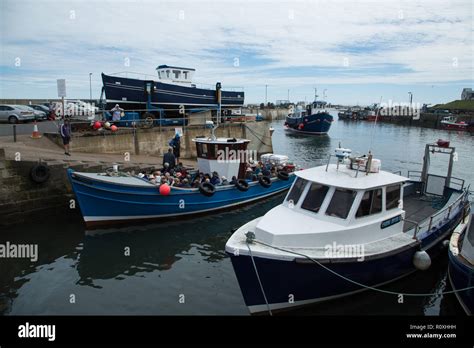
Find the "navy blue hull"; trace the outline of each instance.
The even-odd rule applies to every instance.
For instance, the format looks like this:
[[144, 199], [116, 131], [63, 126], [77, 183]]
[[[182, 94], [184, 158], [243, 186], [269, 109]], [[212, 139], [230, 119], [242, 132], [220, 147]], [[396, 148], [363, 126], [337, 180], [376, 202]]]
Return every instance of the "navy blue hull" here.
[[[153, 82], [154, 86], [154, 90], [151, 96], [151, 101], [154, 106], [166, 108], [176, 108], [180, 105], [196, 107], [208, 107], [217, 105], [217, 101], [216, 90], [182, 86], [157, 82]], [[107, 101], [107, 108], [112, 107], [117, 103], [125, 109], [144, 109], [147, 102], [147, 96], [144, 88], [145, 84], [144, 80], [111, 76], [102, 74], [103, 84]], [[243, 106], [244, 100], [244, 92], [222, 91], [222, 106]]]
[[[474, 269], [464, 261], [457, 256], [455, 256], [449, 251], [449, 277], [453, 290], [456, 290], [474, 286]], [[457, 292], [456, 295], [461, 305], [468, 315], [472, 315], [474, 312], [474, 289], [471, 289], [463, 291]]]
[[[304, 263], [293, 260], [287, 261], [257, 257], [253, 257], [269, 304], [272, 309], [283, 309], [331, 299], [351, 294], [365, 289], [332, 273], [313, 262], [306, 259]], [[432, 258], [438, 256], [443, 249], [441, 244], [451, 233], [462, 217], [462, 211], [454, 212], [450, 220], [433, 230], [428, 238], [399, 250], [393, 250], [390, 254], [374, 259], [359, 262], [325, 263], [324, 265], [333, 271], [356, 282], [369, 286], [373, 286], [388, 283], [411, 273], [416, 270], [413, 264], [413, 255], [421, 248], [429, 253]], [[266, 311], [266, 304], [250, 256], [229, 254], [246, 304], [251, 312], [257, 312]], [[291, 298], [295, 303], [288, 303]]]
[[333, 117], [329, 113], [325, 112], [314, 114], [307, 116], [297, 118], [293, 117], [286, 117], [285, 127], [289, 130], [301, 133], [310, 134], [327, 134], [330, 128], [333, 121]]

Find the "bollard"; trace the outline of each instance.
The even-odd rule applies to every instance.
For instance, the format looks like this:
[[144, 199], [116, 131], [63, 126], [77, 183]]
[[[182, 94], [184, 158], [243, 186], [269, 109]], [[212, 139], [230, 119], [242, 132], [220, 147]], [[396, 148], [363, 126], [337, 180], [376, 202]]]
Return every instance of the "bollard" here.
[[13, 128], [13, 139], [15, 143], [16, 141], [16, 126], [14, 123]]

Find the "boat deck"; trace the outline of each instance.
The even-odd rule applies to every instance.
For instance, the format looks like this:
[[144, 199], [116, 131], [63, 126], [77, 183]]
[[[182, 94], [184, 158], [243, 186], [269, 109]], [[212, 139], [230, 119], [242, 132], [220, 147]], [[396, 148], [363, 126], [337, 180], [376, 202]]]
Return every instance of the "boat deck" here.
[[[403, 203], [403, 207], [406, 212], [405, 219], [419, 223], [428, 218], [445, 205], [444, 204], [446, 200], [440, 199], [433, 200], [425, 196], [411, 195], [404, 198]], [[404, 232], [408, 231], [414, 227], [414, 224], [407, 221], [404, 224]], [[437, 210], [434, 206], [440, 206]]]

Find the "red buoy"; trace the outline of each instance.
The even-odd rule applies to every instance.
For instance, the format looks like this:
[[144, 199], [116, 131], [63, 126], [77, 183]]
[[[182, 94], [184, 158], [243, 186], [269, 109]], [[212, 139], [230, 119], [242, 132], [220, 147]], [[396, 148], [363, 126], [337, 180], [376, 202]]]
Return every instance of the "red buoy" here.
[[113, 124], [110, 128], [112, 132], [116, 132], [118, 129], [118, 127], [114, 125]]
[[171, 189], [169, 185], [167, 184], [162, 184], [161, 186], [160, 184], [159, 191], [161, 195], [165, 195], [165, 196], [170, 194]]
[[98, 129], [101, 128], [101, 123], [99, 121], [95, 121], [97, 122], [94, 122], [93, 127], [96, 131]]

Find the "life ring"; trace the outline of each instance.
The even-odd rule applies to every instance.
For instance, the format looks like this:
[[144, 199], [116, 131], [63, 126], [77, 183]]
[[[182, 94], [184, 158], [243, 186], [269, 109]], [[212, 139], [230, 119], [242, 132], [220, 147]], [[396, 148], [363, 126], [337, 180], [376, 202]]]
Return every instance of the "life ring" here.
[[249, 187], [248, 182], [243, 179], [239, 179], [235, 184], [236, 188], [241, 191], [243, 192], [247, 191]]
[[278, 178], [282, 180], [289, 180], [289, 173], [285, 171], [279, 171], [277, 175]]
[[266, 176], [263, 176], [259, 178], [259, 183], [265, 188], [269, 188], [271, 186], [272, 182], [270, 177]]
[[204, 195], [208, 197], [213, 196], [216, 190], [216, 189], [214, 185], [213, 184], [204, 182], [205, 183], [201, 183], [199, 187], [199, 191]]
[[49, 178], [51, 174], [50, 169], [47, 165], [40, 163], [36, 165], [34, 165], [31, 169], [30, 174], [30, 178], [31, 178], [33, 182], [38, 183], [38, 184], [46, 182]]
[[300, 123], [298, 127], [300, 130], [304, 128], [304, 126], [301, 122], [301, 125]]

